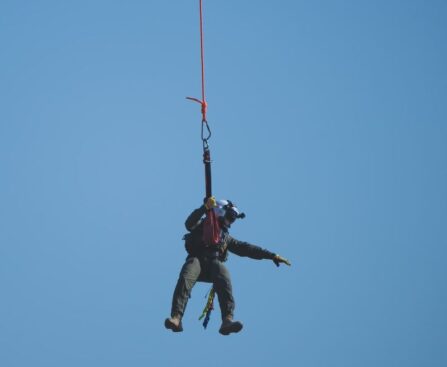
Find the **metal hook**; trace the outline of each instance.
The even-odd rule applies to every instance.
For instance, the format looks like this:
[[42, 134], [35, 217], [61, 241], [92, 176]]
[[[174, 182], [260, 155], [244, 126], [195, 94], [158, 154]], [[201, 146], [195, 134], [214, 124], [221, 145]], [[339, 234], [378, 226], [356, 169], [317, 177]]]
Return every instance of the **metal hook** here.
[[[211, 137], [211, 130], [207, 121], [206, 120], [202, 120], [201, 135], [202, 141], [208, 145], [208, 141]], [[204, 125], [206, 126], [207, 132], [207, 137], [205, 137], [204, 129]]]

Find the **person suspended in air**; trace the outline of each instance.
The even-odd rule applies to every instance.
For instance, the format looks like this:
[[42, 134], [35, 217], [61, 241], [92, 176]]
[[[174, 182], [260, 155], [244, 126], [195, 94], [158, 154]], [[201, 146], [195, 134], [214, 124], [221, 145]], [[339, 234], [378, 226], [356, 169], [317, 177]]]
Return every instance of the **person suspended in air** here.
[[[224, 263], [227, 259], [229, 252], [241, 256], [259, 260], [264, 259], [272, 260], [278, 266], [282, 263], [291, 266], [290, 261], [274, 253], [255, 245], [240, 241], [230, 236], [229, 229], [236, 219], [246, 217], [230, 200], [217, 200], [213, 197], [209, 197], [203, 205], [191, 213], [186, 220], [185, 225], [189, 232], [184, 237], [186, 250], [188, 255], [180, 273], [173, 295], [171, 313], [171, 317], [165, 320], [165, 327], [175, 332], [183, 332], [182, 320], [189, 297], [193, 287], [197, 281], [213, 283], [213, 290], [217, 295], [221, 313], [222, 323], [218, 333], [225, 335], [239, 332], [243, 327], [242, 323], [233, 319], [235, 304], [232, 292], [232, 286], [229, 272]], [[210, 211], [214, 212], [217, 222], [218, 240], [216, 244], [207, 245], [203, 234], [208, 230], [205, 215]]]

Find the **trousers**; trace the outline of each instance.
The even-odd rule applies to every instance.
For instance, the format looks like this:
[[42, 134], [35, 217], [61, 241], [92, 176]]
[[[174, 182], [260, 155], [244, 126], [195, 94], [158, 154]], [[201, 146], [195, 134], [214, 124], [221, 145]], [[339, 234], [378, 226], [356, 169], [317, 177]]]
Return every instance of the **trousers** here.
[[180, 272], [173, 296], [171, 312], [171, 316], [179, 315], [181, 318], [184, 313], [193, 287], [197, 281], [212, 283], [218, 298], [222, 319], [233, 315], [235, 304], [232, 292], [232, 286], [229, 272], [224, 264], [217, 258], [201, 258], [188, 256]]

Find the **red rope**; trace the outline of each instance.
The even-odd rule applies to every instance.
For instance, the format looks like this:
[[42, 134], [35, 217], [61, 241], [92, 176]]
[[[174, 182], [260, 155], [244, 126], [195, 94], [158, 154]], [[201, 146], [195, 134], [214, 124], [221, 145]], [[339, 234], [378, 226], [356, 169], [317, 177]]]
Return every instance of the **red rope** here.
[[203, 11], [202, 0], [199, 0], [200, 23], [200, 37], [201, 59], [201, 75], [202, 81], [201, 85], [202, 89], [202, 101], [196, 98], [188, 97], [186, 98], [192, 100], [201, 104], [202, 122], [207, 122], [206, 115], [207, 109], [207, 105], [205, 97], [205, 74], [204, 51], [204, 43], [203, 20]]
[[200, 0], [200, 36], [201, 56], [201, 63], [202, 83], [202, 101], [205, 102], [205, 79], [204, 58], [204, 46], [203, 25], [203, 13], [202, 0]]

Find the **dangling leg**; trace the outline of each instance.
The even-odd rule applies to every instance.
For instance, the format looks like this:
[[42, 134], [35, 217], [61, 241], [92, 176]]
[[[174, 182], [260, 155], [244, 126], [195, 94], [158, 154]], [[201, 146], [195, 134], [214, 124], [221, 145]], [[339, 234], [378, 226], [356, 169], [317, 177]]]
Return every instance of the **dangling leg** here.
[[233, 320], [233, 316], [235, 304], [232, 292], [231, 278], [229, 272], [223, 263], [217, 259], [215, 259], [212, 264], [211, 273], [214, 287], [217, 294], [221, 311], [222, 321], [222, 325], [219, 331], [222, 335], [227, 335], [234, 332], [236, 333], [240, 331], [243, 327], [242, 323]]
[[191, 291], [197, 280], [201, 272], [201, 268], [200, 261], [194, 257], [188, 257], [181, 270], [173, 296], [171, 312], [171, 318], [165, 319], [165, 327], [175, 332], [183, 331], [181, 320], [185, 311], [186, 307]]

